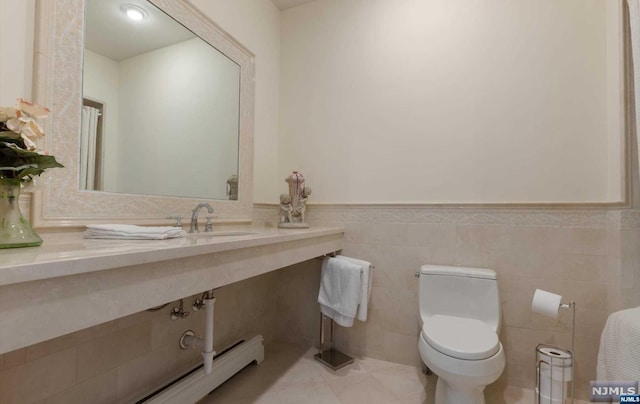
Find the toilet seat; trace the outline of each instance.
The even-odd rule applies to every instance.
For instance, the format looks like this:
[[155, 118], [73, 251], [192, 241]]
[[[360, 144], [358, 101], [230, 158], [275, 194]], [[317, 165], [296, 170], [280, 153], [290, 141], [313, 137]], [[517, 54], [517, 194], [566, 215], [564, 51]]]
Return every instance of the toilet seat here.
[[474, 319], [442, 315], [435, 315], [423, 321], [422, 334], [428, 344], [438, 351], [454, 358], [469, 360], [480, 360], [488, 358], [494, 355], [499, 351], [500, 345], [498, 338], [495, 331], [484, 323], [478, 320]]

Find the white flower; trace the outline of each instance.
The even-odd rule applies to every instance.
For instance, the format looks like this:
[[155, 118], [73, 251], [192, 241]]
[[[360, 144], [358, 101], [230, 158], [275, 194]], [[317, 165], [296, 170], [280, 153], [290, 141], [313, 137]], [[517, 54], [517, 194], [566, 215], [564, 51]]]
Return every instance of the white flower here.
[[35, 141], [43, 137], [44, 133], [41, 127], [35, 120], [37, 118], [43, 118], [47, 117], [50, 110], [47, 108], [34, 103], [29, 102], [21, 98], [18, 102], [18, 106], [15, 112], [16, 117], [11, 117], [6, 120], [6, 125], [9, 130], [20, 134], [28, 150], [33, 151], [36, 147]]
[[9, 119], [17, 117], [19, 112], [18, 111], [15, 107], [1, 107], [0, 105], [0, 122], [5, 122]]

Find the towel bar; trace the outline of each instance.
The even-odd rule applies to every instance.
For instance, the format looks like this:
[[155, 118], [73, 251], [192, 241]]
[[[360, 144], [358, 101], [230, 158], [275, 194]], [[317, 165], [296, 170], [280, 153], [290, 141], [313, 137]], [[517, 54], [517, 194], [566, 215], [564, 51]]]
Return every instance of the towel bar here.
[[[327, 254], [325, 254], [321, 256], [315, 257], [315, 259], [322, 260], [325, 258], [329, 257], [330, 258], [335, 258], [339, 255], [340, 251], [336, 252], [334, 252]], [[360, 273], [361, 274], [363, 274], [364, 271], [361, 268]], [[371, 268], [372, 270], [376, 268], [372, 265]]]
[[330, 258], [334, 258], [340, 254], [341, 250], [337, 250], [339, 251], [336, 251], [321, 255], [321, 256], [316, 257], [316, 259], [320, 259], [321, 260], [328, 257]]
[[[334, 325], [334, 320], [321, 313], [320, 314], [320, 343], [319, 352], [313, 356], [314, 358], [326, 366], [335, 371], [344, 367], [354, 362], [355, 359], [339, 351], [333, 347]], [[326, 319], [330, 320], [330, 344], [328, 349], [325, 349], [324, 333], [324, 324]]]

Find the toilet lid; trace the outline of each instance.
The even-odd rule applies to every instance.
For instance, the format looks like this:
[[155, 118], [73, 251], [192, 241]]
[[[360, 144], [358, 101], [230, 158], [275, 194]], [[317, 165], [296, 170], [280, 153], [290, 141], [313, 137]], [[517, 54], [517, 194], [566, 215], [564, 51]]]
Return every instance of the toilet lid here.
[[422, 331], [423, 336], [430, 345], [441, 353], [455, 358], [471, 360], [476, 360], [485, 359], [497, 353], [499, 349], [499, 341], [495, 331], [480, 320], [441, 315], [436, 315], [425, 320]]

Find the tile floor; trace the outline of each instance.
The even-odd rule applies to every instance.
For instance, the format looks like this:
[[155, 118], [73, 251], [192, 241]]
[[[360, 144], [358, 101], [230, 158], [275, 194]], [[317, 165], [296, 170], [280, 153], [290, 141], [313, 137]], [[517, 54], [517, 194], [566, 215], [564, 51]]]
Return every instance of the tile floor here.
[[[437, 378], [433, 376], [424, 376], [418, 368], [367, 358], [357, 359], [354, 364], [336, 372], [332, 371], [313, 359], [314, 349], [306, 349], [294, 345], [277, 343], [266, 347], [265, 360], [260, 366], [250, 365], [202, 400], [198, 404], [245, 404], [249, 403], [272, 404], [378, 404], [432, 404]], [[530, 404], [534, 402], [532, 390], [508, 387], [500, 392], [495, 389], [487, 389], [487, 404]]]

